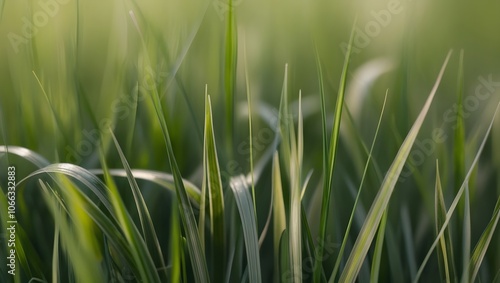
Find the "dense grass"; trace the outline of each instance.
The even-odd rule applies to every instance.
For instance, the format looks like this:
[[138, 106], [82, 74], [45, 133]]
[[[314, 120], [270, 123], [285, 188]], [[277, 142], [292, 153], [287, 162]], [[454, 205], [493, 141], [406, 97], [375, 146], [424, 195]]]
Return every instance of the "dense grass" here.
[[[500, 217], [500, 171], [499, 56], [500, 40], [494, 36], [499, 5], [483, 1], [470, 5], [448, 1], [344, 1], [282, 2], [227, 0], [203, 1], [60, 1], [0, 1], [0, 189], [0, 282], [500, 282], [500, 244], [497, 228]], [[15, 276], [9, 274], [10, 207], [14, 165], [16, 184]], [[42, 3], [53, 3], [46, 11]]]

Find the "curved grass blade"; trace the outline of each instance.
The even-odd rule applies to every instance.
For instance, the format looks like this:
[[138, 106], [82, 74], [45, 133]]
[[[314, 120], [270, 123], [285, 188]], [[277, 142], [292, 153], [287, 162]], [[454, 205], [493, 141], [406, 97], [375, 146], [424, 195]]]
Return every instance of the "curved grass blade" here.
[[479, 160], [479, 158], [486, 144], [489, 135], [492, 129], [497, 114], [500, 108], [500, 102], [497, 106], [495, 113], [485, 135], [465, 178], [446, 215], [446, 218], [435, 239], [421, 265], [413, 282], [416, 283], [418, 282], [423, 272], [423, 270], [429, 259], [433, 251], [436, 247], [439, 242], [441, 237], [446, 229], [450, 221], [452, 216], [456, 209], [469, 180]]
[[[166, 173], [157, 171], [140, 169], [131, 169], [131, 173], [135, 179], [139, 179], [149, 181], [158, 185], [175, 193], [175, 186], [174, 179], [173, 175]], [[198, 187], [187, 180], [183, 179], [183, 183], [186, 189], [187, 195], [196, 203], [194, 204], [199, 204], [201, 200], [201, 193]], [[110, 175], [114, 177], [122, 177], [126, 178], [127, 174], [126, 170], [122, 169], [108, 169]], [[104, 173], [102, 169], [89, 169], [88, 171], [93, 174], [98, 175], [103, 175]]]
[[93, 224], [90, 220], [89, 216], [83, 212], [79, 196], [75, 192], [75, 186], [68, 181], [68, 179], [61, 178], [61, 183], [65, 184], [65, 188], [62, 192], [62, 197], [68, 205], [69, 216], [74, 225], [70, 225], [70, 223], [66, 217], [65, 213], [62, 213], [56, 197], [52, 193], [53, 189], [47, 184], [39, 179], [39, 184], [44, 193], [43, 196], [52, 214], [56, 226], [60, 230], [62, 246], [71, 265], [72, 272], [79, 281], [84, 282], [90, 282], [93, 280], [97, 282], [104, 282], [103, 272], [100, 266], [100, 262], [103, 256], [94, 254], [95, 234], [92, 228]]
[[28, 161], [36, 166], [36, 167], [41, 168], [48, 166], [50, 162], [42, 156], [35, 152], [29, 149], [23, 147], [15, 146], [8, 146], [0, 145], [0, 153], [13, 154], [18, 156]]
[[213, 129], [212, 112], [211, 100], [206, 91], [205, 92], [205, 118], [204, 141], [204, 151], [206, 155], [205, 161], [207, 162], [206, 167], [207, 172], [206, 177], [206, 181], [208, 181], [209, 204], [211, 231], [211, 240], [213, 252], [214, 274], [214, 282], [222, 282], [225, 274], [225, 241], [224, 218], [224, 199], [219, 164], [214, 133]]
[[370, 277], [370, 282], [373, 283], [378, 283], [380, 270], [382, 251], [383, 251], [385, 235], [385, 230], [387, 222], [387, 210], [386, 210], [383, 215], [381, 221], [378, 231], [372, 263]]
[[[78, 166], [70, 164], [53, 164], [32, 173], [20, 181], [18, 185], [41, 174], [49, 174], [56, 183], [62, 188], [64, 187], [53, 174], [61, 174], [79, 181], [83, 185], [85, 189], [79, 189], [78, 194], [79, 194], [82, 208], [85, 212], [96, 224], [106, 236], [109, 241], [116, 249], [125, 261], [132, 269], [135, 275], [139, 278], [144, 278], [153, 282], [159, 282], [153, 279], [156, 272], [156, 268], [152, 262], [146, 258], [149, 254], [146, 249], [144, 242], [139, 241], [132, 244], [139, 245], [134, 247], [128, 241], [124, 234], [124, 232], [119, 225], [118, 217], [125, 217], [131, 222], [130, 216], [124, 211], [125, 215], [118, 216], [115, 212], [114, 208], [106, 195], [109, 190], [97, 177], [86, 170]], [[58, 200], [62, 208], [69, 214], [68, 207], [60, 197]], [[135, 235], [139, 233], [135, 226], [131, 226], [129, 231]], [[57, 197], [59, 193], [52, 189], [52, 194]], [[107, 212], [102, 209], [103, 205]], [[97, 198], [98, 202], [93, 199]], [[92, 195], [88, 195], [91, 191]]]
[[256, 224], [255, 213], [253, 210], [253, 205], [252, 198], [249, 192], [248, 193], [249, 186], [244, 175], [234, 177], [230, 179], [230, 187], [234, 195], [237, 206], [239, 212], [242, 225], [246, 251], [247, 255], [248, 270], [249, 276], [249, 281], [258, 283], [262, 280], [260, 264], [260, 260], [258, 238], [257, 228]]
[[160, 264], [160, 268], [165, 271], [164, 275], [166, 279], [168, 276], [166, 273], [166, 266], [163, 255], [159, 240], [157, 236], [156, 231], [144, 198], [136, 181], [126, 158], [115, 136], [110, 129], [110, 133], [114, 143], [119, 155], [121, 161], [124, 167], [127, 177], [133, 196], [136, 207], [141, 225], [144, 240], [147, 245], [151, 245], [156, 252]]
[[[350, 36], [347, 52], [345, 58], [340, 81], [335, 110], [335, 119], [329, 145], [328, 153], [325, 151], [322, 155], [328, 156], [327, 167], [323, 169], [325, 174], [324, 177], [323, 197], [321, 209], [319, 238], [319, 242], [323, 243], [325, 238], [327, 226], [330, 200], [332, 188], [332, 181], [336, 158], [336, 153], [338, 145], [338, 140], [340, 132], [340, 125], [344, 100], [347, 78], [347, 73], [349, 66], [357, 19], [355, 21]], [[323, 248], [319, 247], [317, 256], [315, 258], [313, 283], [319, 283], [320, 281], [322, 270]], [[321, 75], [320, 76], [320, 90], [322, 107], [323, 129], [323, 149], [326, 150], [327, 139], [326, 134], [325, 104], [324, 93], [322, 90]]]
[[352, 250], [340, 278], [339, 282], [354, 282], [360, 270], [378, 228], [383, 214], [387, 207], [394, 188], [408, 156], [412, 146], [423, 123], [444, 73], [447, 64], [451, 55], [451, 50], [447, 56], [439, 74], [435, 84], [424, 106], [400, 148], [391, 166], [384, 179], [377, 195], [372, 205]]

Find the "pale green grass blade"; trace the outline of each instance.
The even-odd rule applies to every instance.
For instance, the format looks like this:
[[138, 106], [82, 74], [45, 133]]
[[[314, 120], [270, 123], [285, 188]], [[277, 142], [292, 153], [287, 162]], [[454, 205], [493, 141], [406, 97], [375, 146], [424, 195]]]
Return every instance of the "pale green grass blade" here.
[[279, 274], [278, 274], [280, 278], [278, 282], [292, 282], [293, 277], [293, 273], [290, 269], [290, 265], [289, 242], [289, 234], [287, 229], [282, 232], [282, 233], [280, 237], [279, 255], [280, 266], [279, 270]]
[[249, 186], [244, 176], [241, 175], [230, 179], [230, 187], [234, 195], [242, 225], [247, 257], [249, 280], [251, 282], [261, 282], [262, 278], [261, 272], [260, 261], [258, 238], [255, 214], [253, 210], [253, 205], [252, 198], [249, 192]]
[[[175, 193], [176, 189], [173, 175], [166, 173], [157, 171], [140, 169], [132, 169], [131, 172], [134, 178], [149, 181], [158, 185], [170, 191]], [[183, 179], [183, 183], [186, 189], [186, 191], [191, 200], [193, 200], [196, 205], [201, 202], [201, 193], [198, 187], [187, 180]], [[127, 178], [127, 174], [126, 170], [122, 169], [109, 169], [109, 174], [114, 177], [120, 177]], [[103, 169], [90, 169], [89, 172], [96, 175], [103, 175]]]
[[500, 220], [500, 196], [496, 203], [492, 217], [489, 222], [487, 226], [475, 247], [470, 259], [469, 268], [469, 275], [468, 282], [475, 282], [477, 276], [481, 265], [485, 257], [487, 251], [489, 247], [492, 242], [495, 231]]
[[100, 252], [100, 250], [95, 248], [95, 233], [92, 228], [94, 225], [89, 216], [83, 212], [81, 199], [77, 194], [74, 187], [68, 180], [63, 177], [61, 181], [65, 186], [62, 192], [62, 197], [68, 204], [68, 209], [70, 218], [74, 225], [70, 225], [70, 221], [66, 218], [66, 213], [62, 214], [57, 198], [52, 193], [53, 189], [47, 184], [40, 180], [39, 183], [44, 193], [44, 197], [56, 224], [60, 229], [62, 246], [70, 263], [75, 276], [81, 282], [103, 282], [105, 281], [101, 267], [102, 255], [95, 255], [95, 251]]
[[[272, 179], [273, 201], [273, 236], [274, 254], [276, 255], [274, 259], [274, 270], [280, 270], [280, 261], [278, 256], [280, 253], [280, 243], [282, 234], [286, 229], [286, 215], [284, 202], [283, 195], [283, 191], [281, 177], [281, 171], [280, 169], [278, 153], [276, 152], [273, 159]], [[279, 276], [278, 272], [274, 272], [274, 282], [279, 282]]]
[[230, 159], [234, 154], [233, 149], [234, 129], [234, 106], [236, 87], [237, 58], [238, 44], [235, 11], [233, 4], [233, 0], [228, 0], [228, 8], [226, 26], [225, 34], [224, 57], [224, 82], [226, 118], [226, 143], [227, 153]]
[[412, 146], [423, 123], [439, 85], [449, 59], [451, 55], [451, 50], [447, 56], [439, 74], [435, 84], [425, 104], [407, 136], [400, 148], [391, 166], [388, 171], [379, 191], [372, 205], [351, 252], [345, 267], [341, 275], [339, 282], [354, 282], [360, 270], [376, 232], [383, 214], [387, 207], [394, 188], [408, 156]]
[[383, 214], [377, 235], [377, 237], [375, 247], [372, 264], [371, 269], [370, 278], [370, 282], [373, 283], [378, 283], [379, 281], [379, 277], [382, 253], [384, 245], [385, 233], [386, 235], [385, 230], [387, 222], [387, 209]]
[[388, 90], [386, 93], [381, 111], [375, 132], [366, 163], [364, 169], [360, 184], [358, 188], [358, 192], [354, 203], [346, 230], [344, 234], [342, 242], [335, 264], [333, 271], [330, 277], [329, 282], [334, 282], [336, 276], [344, 253], [345, 248], [354, 218], [354, 217], [366, 177], [372, 156], [373, 151], [376, 143], [386, 104], [387, 100]]
[[290, 269], [293, 277], [292, 282], [302, 282], [302, 239], [301, 216], [301, 173], [303, 149], [303, 128], [301, 102], [301, 95], [299, 92], [299, 112], [298, 131], [297, 142], [295, 142], [293, 127], [293, 123], [290, 124], [290, 142], [291, 146], [290, 151], [290, 212], [288, 225], [289, 233], [289, 243]]
[[214, 282], [222, 282], [225, 271], [225, 241], [224, 218], [224, 198], [218, 158], [214, 132], [213, 128], [211, 100], [207, 93], [205, 93], [205, 118], [204, 143], [207, 166], [206, 164], [207, 174], [208, 188], [211, 235], [211, 240], [213, 252], [214, 276]]
[[446, 218], [435, 239], [421, 265], [413, 282], [418, 282], [425, 266], [427, 263], [433, 251], [436, 247], [440, 239], [447, 227], [455, 210], [456, 209], [469, 180], [479, 160], [481, 154], [486, 144], [487, 140], [492, 128], [497, 114], [500, 107], [498, 103], [495, 113], [484, 137], [479, 148], [469, 169], [464, 180], [447, 213]]
[[[132, 225], [129, 231], [124, 231], [120, 225], [120, 220], [124, 222], [132, 222], [126, 211], [122, 211], [126, 215], [117, 215], [113, 206], [109, 200], [107, 194], [109, 190], [97, 177], [86, 170], [78, 166], [70, 164], [53, 164], [32, 173], [18, 183], [20, 184], [41, 174], [49, 174], [54, 181], [58, 182], [53, 174], [62, 174], [65, 176], [73, 178], [81, 183], [86, 189], [79, 192], [83, 210], [89, 215], [106, 236], [130, 267], [138, 278], [150, 278], [151, 282], [158, 282], [153, 279], [156, 273], [156, 269], [150, 258], [148, 260], [148, 253], [143, 242], [129, 243], [125, 233], [130, 232], [136, 235], [140, 232]], [[61, 207], [67, 210], [67, 206], [62, 199], [58, 199]], [[100, 206], [91, 199], [97, 199], [101, 204]], [[55, 196], [60, 193], [52, 191]], [[58, 184], [61, 188], [65, 186]], [[133, 247], [134, 243], [138, 246]], [[106, 211], [103, 211], [103, 205]], [[124, 218], [129, 220], [119, 219]], [[91, 192], [92, 194], [87, 196]]]
[[147, 247], [147, 244], [141, 236], [138, 230], [129, 214], [121, 197], [118, 189], [110, 174], [108, 173], [106, 164], [102, 151], [100, 156], [101, 160], [101, 164], [104, 172], [104, 178], [109, 189], [108, 194], [112, 205], [117, 217], [119, 225], [128, 243], [132, 247], [131, 252], [135, 262], [138, 266], [141, 280], [146, 280], [149, 282], [160, 282], [160, 278], [151, 255]]
[[[348, 48], [345, 58], [339, 85], [335, 110], [334, 126], [331, 135], [328, 151], [323, 153], [323, 154], [328, 156], [326, 174], [324, 178], [323, 197], [321, 209], [319, 239], [319, 243], [324, 243], [329, 215], [330, 200], [332, 189], [333, 174], [336, 160], [336, 154], [340, 131], [340, 126], [344, 102], [344, 98], [347, 80], [347, 76], [354, 37], [356, 24], [357, 20], [355, 20], [350, 36]], [[323, 248], [320, 247], [315, 258], [313, 283], [319, 283], [322, 271]], [[325, 119], [325, 108], [324, 91], [320, 91], [321, 97], [323, 119]], [[326, 136], [323, 137], [324, 149], [326, 151]], [[326, 134], [325, 122], [323, 122], [323, 134]], [[322, 80], [320, 74], [320, 87], [322, 90]]]
[[[244, 65], [245, 73], [246, 91], [247, 95], [248, 113], [249, 135], [249, 140], [250, 154], [249, 158], [250, 162], [250, 166], [251, 186], [254, 209], [255, 213], [257, 213], [255, 190], [254, 166], [253, 155], [254, 157], [253, 148], [253, 138], [252, 115], [252, 104], [250, 88], [250, 84], [248, 72], [248, 65], [246, 47], [246, 40], [244, 46]], [[259, 220], [255, 216], [256, 221]]]
[[168, 276], [166, 273], [166, 266], [160, 244], [150, 213], [143, 196], [126, 158], [115, 136], [111, 130], [110, 132], [111, 136], [117, 150], [125, 171], [127, 175], [127, 179], [129, 183], [131, 189], [138, 214], [142, 230], [142, 235], [145, 242], [147, 246], [151, 246], [150, 248], [154, 250], [159, 261], [160, 266], [156, 266], [164, 271], [165, 280]]
[[35, 165], [36, 167], [41, 168], [48, 166], [50, 163], [47, 159], [35, 152], [29, 149], [23, 147], [15, 146], [8, 146], [0, 145], [0, 153], [10, 154], [14, 154]]

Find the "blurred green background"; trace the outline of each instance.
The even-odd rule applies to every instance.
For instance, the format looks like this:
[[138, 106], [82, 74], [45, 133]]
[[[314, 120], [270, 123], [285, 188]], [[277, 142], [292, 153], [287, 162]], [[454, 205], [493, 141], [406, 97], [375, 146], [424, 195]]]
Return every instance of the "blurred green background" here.
[[[471, 1], [389, 0], [364, 1], [242, 0], [235, 1], [238, 47], [236, 89], [235, 141], [232, 149], [225, 139], [224, 77], [225, 31], [229, 7], [224, 0], [204, 1], [171, 1], [18, 0], [0, 2], [0, 144], [23, 146], [37, 152], [52, 162], [70, 162], [89, 168], [99, 168], [98, 136], [102, 135], [110, 168], [123, 166], [109, 138], [109, 128], [114, 131], [132, 168], [169, 171], [164, 144], [150, 98], [145, 93], [136, 105], [134, 97], [154, 81], [160, 93], [176, 156], [183, 176], [197, 184], [201, 182], [205, 84], [212, 99], [216, 139], [221, 169], [226, 176], [249, 172], [248, 125], [245, 109], [246, 95], [245, 67], [247, 68], [252, 99], [256, 110], [254, 136], [259, 144], [254, 144], [255, 159], [259, 160], [271, 143], [266, 122], [258, 117], [258, 110], [267, 107], [277, 113], [286, 63], [289, 67], [289, 93], [292, 101], [297, 99], [300, 89], [310, 115], [305, 118], [305, 146], [304, 171], [315, 170], [304, 200], [313, 235], [317, 234], [319, 207], [313, 205], [321, 196], [321, 128], [316, 51], [323, 67], [328, 118], [332, 119], [344, 56], [343, 48], [355, 23], [354, 49], [348, 76], [347, 106], [353, 117], [353, 132], [343, 134], [334, 179], [334, 186], [341, 188], [332, 200], [335, 214], [341, 219], [331, 230], [336, 242], [341, 241], [344, 226], [353, 202], [352, 192], [360, 180], [365, 159], [354, 144], [358, 137], [366, 146], [371, 143], [386, 91], [388, 89], [388, 103], [373, 158], [384, 173], [390, 165], [429, 93], [449, 49], [455, 51], [419, 136], [420, 142], [432, 138], [433, 130], [442, 129], [447, 138], [416, 164], [415, 172], [396, 188], [390, 219], [396, 226], [401, 220], [400, 211], [408, 210], [414, 235], [414, 252], [419, 263], [434, 238], [431, 230], [436, 158], [439, 158], [447, 203], [451, 201], [457, 185], [453, 181], [453, 128], [456, 118], [458, 52], [464, 50], [464, 98], [470, 97], [470, 105], [464, 116], [466, 127], [466, 169], [470, 165], [499, 101], [500, 77], [500, 2], [488, 0]], [[472, 243], [476, 242], [489, 219], [500, 191], [500, 122], [498, 116], [493, 132], [474, 176], [475, 185], [471, 185]], [[258, 218], [265, 219], [268, 212], [270, 177], [268, 169], [256, 188], [259, 197]], [[500, 244], [497, 236], [493, 242], [483, 282], [489, 282], [500, 267]], [[381, 183], [372, 167], [368, 173], [368, 185], [362, 200], [367, 211]], [[491, 82], [483, 99], [472, 99], [485, 79]], [[403, 250], [405, 238], [398, 232], [395, 241]], [[401, 262], [405, 274], [412, 273], [411, 264]], [[25, 175], [33, 169], [19, 168], [19, 175]], [[269, 267], [263, 267], [268, 278], [272, 273]], [[231, 169], [231, 161], [237, 161], [237, 169]], [[261, 230], [266, 221], [259, 221]], [[158, 233], [168, 234], [165, 228]]]

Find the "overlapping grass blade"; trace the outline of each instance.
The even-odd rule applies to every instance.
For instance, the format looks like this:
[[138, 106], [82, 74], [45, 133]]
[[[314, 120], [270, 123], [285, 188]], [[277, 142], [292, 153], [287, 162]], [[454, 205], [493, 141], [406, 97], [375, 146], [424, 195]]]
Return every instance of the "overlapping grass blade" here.
[[[140, 169], [131, 169], [131, 173], [135, 179], [139, 179], [149, 181], [175, 193], [176, 190], [173, 175], [166, 173], [157, 171]], [[186, 189], [187, 194], [196, 206], [201, 202], [201, 196], [200, 189], [195, 185], [187, 180], [183, 179], [183, 183]], [[109, 169], [109, 174], [114, 177], [120, 177], [127, 178], [127, 174], [126, 170], [122, 169]], [[103, 169], [90, 169], [89, 172], [96, 175], [103, 175]]]
[[[78, 166], [70, 164], [53, 164], [32, 173], [20, 181], [19, 185], [39, 175], [45, 174], [49, 174], [59, 187], [63, 188], [65, 186], [59, 182], [56, 177], [59, 174], [75, 179], [83, 185], [83, 189], [76, 191], [80, 197], [81, 207], [85, 212], [96, 224], [114, 247], [123, 260], [124, 260], [138, 278], [143, 278], [152, 282], [159, 282], [155, 279], [156, 269], [143, 242], [140, 238], [139, 233], [135, 226], [121, 227], [119, 223], [125, 222], [130, 223], [132, 222], [131, 218], [124, 209], [121, 215], [118, 215], [108, 197], [108, 193], [109, 189], [97, 177], [86, 170]], [[62, 208], [69, 212], [66, 204], [60, 197], [58, 200]], [[55, 191], [51, 191], [56, 196], [60, 194]], [[128, 241], [132, 238], [137, 240], [133, 242]], [[124, 232], [123, 228], [130, 229]], [[128, 238], [124, 233], [129, 233]]]
[[169, 164], [173, 174], [177, 197], [179, 205], [181, 217], [188, 244], [187, 245], [191, 260], [195, 279], [198, 282], [209, 282], [210, 280], [204, 251], [201, 244], [197, 226], [193, 211], [189, 201], [188, 197], [179, 168], [176, 161], [168, 129], [163, 112], [161, 102], [157, 91], [155, 90], [152, 96], [153, 103], [158, 120], [159, 120], [163, 136], [167, 151], [167, 156]]
[[[344, 98], [347, 80], [347, 75], [355, 32], [356, 20], [355, 21], [351, 33], [340, 80], [335, 110], [334, 124], [329, 143], [328, 152], [323, 152], [324, 158], [328, 155], [328, 160], [323, 162], [326, 168], [323, 168], [325, 174], [324, 179], [323, 194], [320, 220], [319, 243], [323, 243], [325, 238], [328, 220], [330, 204], [330, 200], [332, 188], [333, 175], [336, 159], [336, 153], [338, 145], [338, 141], [340, 130], [340, 124], [344, 102]], [[325, 116], [326, 110], [322, 80], [321, 70], [318, 66], [320, 74], [320, 88], [322, 116], [323, 122], [323, 149], [326, 150], [327, 139], [326, 134], [326, 120]], [[318, 248], [318, 253], [315, 257], [313, 281], [315, 283], [319, 283], [322, 271], [323, 248]]]
[[[280, 270], [279, 259], [278, 255], [280, 254], [280, 243], [282, 234], [286, 229], [286, 215], [284, 202], [283, 197], [283, 191], [281, 177], [281, 171], [280, 169], [278, 153], [277, 152], [274, 154], [273, 163], [272, 180], [273, 188], [272, 186], [273, 192], [273, 239], [275, 259], [274, 258], [275, 263], [274, 270]], [[278, 272], [274, 272], [274, 280], [275, 282], [279, 281], [279, 276]]]
[[112, 131], [110, 131], [113, 141], [117, 150], [127, 176], [128, 181], [131, 189], [138, 214], [142, 230], [142, 235], [146, 245], [150, 245], [155, 252], [160, 265], [161, 266], [157, 267], [164, 271], [165, 278], [167, 278], [166, 270], [166, 266], [160, 244], [150, 213], [140, 189], [133, 175], [132, 171], [120, 146], [115, 136]]
[[401, 172], [414, 142], [427, 114], [440, 82], [449, 59], [451, 55], [451, 50], [447, 56], [439, 74], [435, 84], [425, 104], [407, 136], [387, 173], [376, 197], [372, 205], [351, 252], [345, 267], [341, 275], [339, 282], [354, 282], [364, 261], [381, 220], [383, 214], [386, 209], [395, 186]]
[[53, 189], [47, 184], [40, 180], [39, 183], [44, 193], [43, 195], [54, 218], [56, 226], [60, 228], [62, 246], [70, 263], [75, 276], [80, 282], [90, 282], [92, 281], [101, 282], [105, 281], [100, 265], [103, 256], [94, 252], [100, 252], [99, 248], [95, 247], [96, 242], [95, 232], [93, 228], [94, 224], [90, 219], [88, 215], [83, 212], [79, 196], [75, 191], [75, 187], [66, 179], [62, 176], [60, 181], [66, 186], [62, 191], [61, 197], [68, 205], [69, 216], [74, 225], [70, 225], [70, 223], [66, 217], [66, 213], [62, 213], [57, 199], [52, 193]]
[[[454, 270], [453, 253], [453, 248], [451, 240], [451, 234], [448, 228], [443, 235], [440, 240], [440, 248], [438, 252], [439, 264], [440, 264], [441, 278], [445, 278], [447, 283], [452, 282], [456, 282], [456, 275]], [[439, 164], [436, 160], [436, 175], [435, 198], [435, 212], [436, 232], [438, 232], [440, 227], [442, 226], [446, 217], [446, 208], [442, 188], [439, 169]]]
[[436, 247], [439, 242], [441, 237], [446, 229], [456, 208], [457, 208], [459, 202], [473, 172], [473, 171], [479, 160], [479, 158], [484, 148], [494, 123], [497, 114], [500, 107], [498, 103], [495, 113], [489, 126], [478, 150], [471, 165], [461, 186], [451, 205], [446, 214], [446, 218], [427, 254], [425, 257], [413, 282], [418, 282], [427, 263], [433, 251]]
[[261, 282], [262, 279], [261, 272], [258, 239], [257, 228], [256, 224], [255, 213], [253, 210], [253, 205], [252, 198], [249, 192], [249, 186], [244, 175], [234, 177], [230, 179], [230, 187], [234, 195], [241, 221], [242, 225], [247, 257], [249, 280], [251, 282]]
[[208, 181], [208, 190], [209, 204], [211, 240], [213, 252], [214, 276], [214, 282], [222, 282], [225, 271], [225, 241], [224, 218], [224, 200], [222, 184], [213, 127], [212, 114], [212, 109], [210, 97], [206, 91], [205, 93], [205, 117], [204, 140], [204, 151], [206, 155], [205, 160], [207, 163], [205, 167], [207, 171], [206, 176], [206, 181]]
[[[375, 146], [380, 128], [387, 100], [388, 90], [385, 96], [383, 105], [381, 111], [377, 125], [372, 143], [368, 154], [368, 158], [366, 162], [360, 184], [358, 188], [358, 192], [353, 206], [347, 227], [343, 237], [342, 243], [337, 257], [333, 271], [330, 277], [329, 282], [334, 282], [338, 270], [344, 253], [345, 248], [354, 218], [354, 217], [361, 194], [362, 190], [366, 177], [372, 156], [373, 150]], [[381, 240], [380, 244], [383, 245], [383, 231], [378, 233], [382, 233]]]
[[487, 226], [475, 247], [470, 260], [469, 267], [468, 282], [475, 282], [477, 276], [481, 265], [485, 257], [487, 251], [493, 239], [493, 236], [500, 220], [500, 196], [496, 203], [492, 217], [489, 222]]

